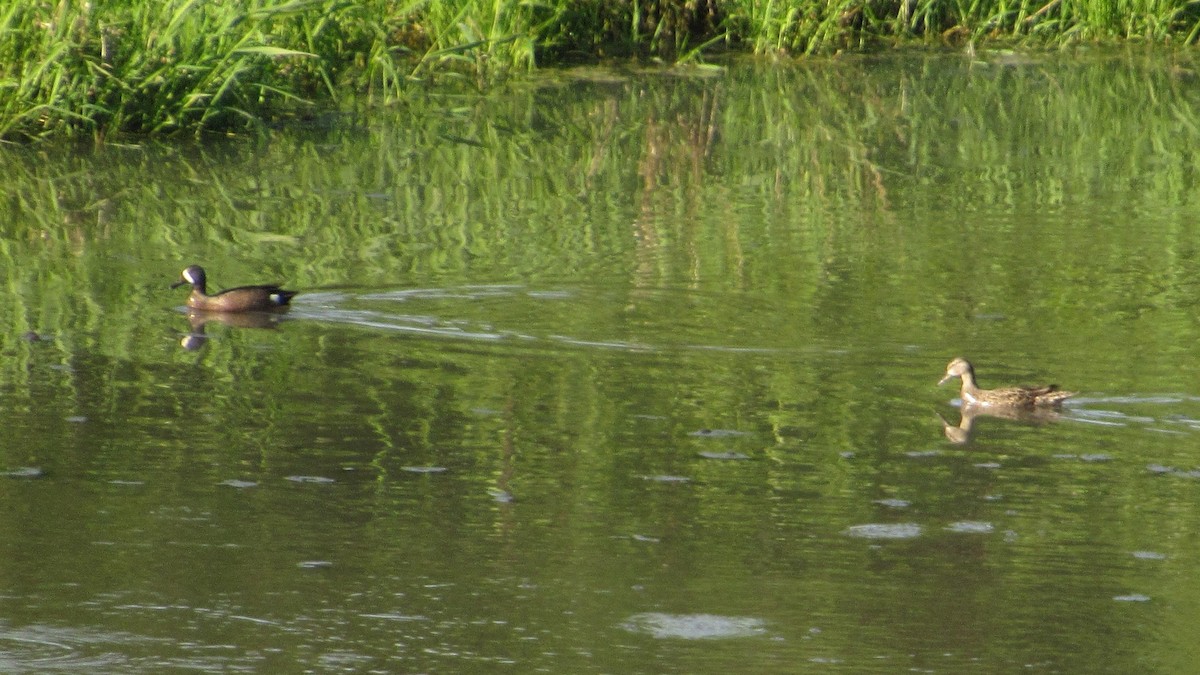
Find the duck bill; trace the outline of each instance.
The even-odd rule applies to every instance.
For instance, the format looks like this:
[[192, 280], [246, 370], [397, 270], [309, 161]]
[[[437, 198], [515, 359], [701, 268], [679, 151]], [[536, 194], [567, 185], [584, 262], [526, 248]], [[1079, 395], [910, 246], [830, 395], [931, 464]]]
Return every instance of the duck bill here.
[[170, 288], [173, 289], [177, 288], [188, 283], [186, 280], [181, 280], [172, 284]]
[[954, 378], [955, 376], [951, 374], [947, 374], [936, 383], [940, 386], [944, 384], [948, 381]]

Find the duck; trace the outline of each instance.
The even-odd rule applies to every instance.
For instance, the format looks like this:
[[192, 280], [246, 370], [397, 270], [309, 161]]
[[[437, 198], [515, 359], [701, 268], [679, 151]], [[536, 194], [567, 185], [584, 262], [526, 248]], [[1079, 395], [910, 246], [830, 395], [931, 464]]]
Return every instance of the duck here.
[[1017, 408], [1055, 407], [1061, 405], [1063, 401], [1075, 395], [1075, 392], [1061, 390], [1054, 384], [1034, 387], [1018, 386], [993, 389], [981, 389], [976, 385], [974, 369], [971, 363], [963, 357], [957, 357], [948, 363], [944, 377], [938, 382], [939, 386], [956, 377], [961, 378], [961, 397], [965, 406], [987, 406]]
[[172, 289], [185, 285], [191, 285], [192, 289], [187, 301], [187, 306], [195, 310], [220, 313], [266, 311], [286, 307], [297, 292], [283, 289], [278, 285], [273, 284], [244, 286], [228, 289], [209, 296], [206, 290], [206, 272], [200, 265], [190, 265], [182, 271], [179, 281], [171, 285]]

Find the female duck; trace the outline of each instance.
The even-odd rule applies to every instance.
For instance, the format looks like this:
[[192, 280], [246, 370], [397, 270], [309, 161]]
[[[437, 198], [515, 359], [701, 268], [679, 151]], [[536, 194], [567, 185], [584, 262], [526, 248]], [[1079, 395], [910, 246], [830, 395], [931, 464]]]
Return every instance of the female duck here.
[[228, 289], [213, 295], [206, 294], [206, 275], [204, 269], [197, 265], [192, 265], [183, 270], [179, 281], [172, 285], [172, 289], [190, 283], [192, 290], [187, 301], [187, 306], [196, 310], [212, 312], [240, 312], [263, 311], [276, 309], [287, 305], [296, 292], [282, 289], [275, 284], [245, 286]]
[[965, 405], [1025, 408], [1058, 406], [1065, 400], [1076, 394], [1074, 392], [1062, 391], [1054, 384], [1038, 387], [1007, 387], [988, 390], [979, 388], [976, 383], [973, 365], [964, 358], [957, 357], [948, 364], [945, 375], [937, 384], [941, 385], [955, 377], [961, 378], [961, 399]]

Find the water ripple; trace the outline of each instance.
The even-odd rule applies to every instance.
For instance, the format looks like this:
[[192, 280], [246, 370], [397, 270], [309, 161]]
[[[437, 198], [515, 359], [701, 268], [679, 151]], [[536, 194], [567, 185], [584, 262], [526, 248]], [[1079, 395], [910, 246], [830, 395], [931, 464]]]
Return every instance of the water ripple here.
[[906, 539], [918, 537], [921, 533], [921, 526], [913, 523], [897, 523], [893, 524], [875, 523], [849, 526], [844, 532], [849, 536], [858, 538], [877, 539]]
[[[151, 642], [151, 639], [119, 633], [86, 632], [78, 629], [31, 625], [14, 628], [0, 625], [0, 672], [58, 672], [71, 673], [109, 671], [126, 662], [124, 657], [112, 651], [120, 645], [127, 645], [139, 642]], [[109, 650], [105, 653], [97, 654], [84, 653], [98, 648]]]
[[701, 639], [718, 639], [756, 636], [765, 633], [765, 623], [762, 619], [747, 617], [735, 617], [706, 614], [672, 614], [652, 612], [633, 615], [620, 625], [627, 631], [648, 634], [656, 638], [672, 638], [692, 640]]

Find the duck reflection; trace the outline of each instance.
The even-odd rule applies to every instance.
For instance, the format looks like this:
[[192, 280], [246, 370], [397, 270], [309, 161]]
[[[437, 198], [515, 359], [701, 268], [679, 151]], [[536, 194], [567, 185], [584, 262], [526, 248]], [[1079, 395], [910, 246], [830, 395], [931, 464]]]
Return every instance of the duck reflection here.
[[957, 425], [952, 424], [939, 414], [937, 415], [945, 436], [952, 444], [963, 445], [970, 443], [973, 433], [976, 419], [980, 417], [991, 417], [1009, 420], [1031, 425], [1040, 425], [1054, 422], [1061, 418], [1061, 412], [1055, 408], [1026, 408], [987, 406], [965, 404], [960, 409], [960, 419]]
[[201, 348], [209, 339], [206, 331], [208, 323], [217, 323], [236, 328], [259, 329], [275, 329], [283, 319], [283, 315], [276, 312], [242, 312], [238, 313], [189, 310], [187, 316], [190, 326], [190, 332], [180, 339], [181, 348], [191, 351]]

